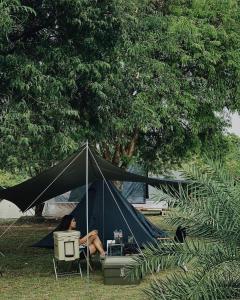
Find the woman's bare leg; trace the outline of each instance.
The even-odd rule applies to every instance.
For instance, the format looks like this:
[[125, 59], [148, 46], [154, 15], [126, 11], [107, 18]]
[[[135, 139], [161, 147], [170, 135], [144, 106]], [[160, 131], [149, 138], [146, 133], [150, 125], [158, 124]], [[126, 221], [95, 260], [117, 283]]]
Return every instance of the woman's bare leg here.
[[[91, 246], [89, 245], [94, 245], [97, 250], [99, 251], [100, 255], [105, 255], [105, 254], [102, 243], [97, 234], [95, 235], [90, 235], [92, 236], [88, 237], [88, 245]], [[80, 244], [85, 243], [87, 242], [87, 236], [86, 236], [81, 239], [80, 240]]]
[[94, 244], [90, 244], [89, 247], [89, 251], [91, 255], [95, 253], [96, 253], [97, 249]]
[[98, 235], [93, 236], [95, 237], [94, 241], [97, 241], [101, 246], [102, 249], [103, 247], [103, 245]]
[[95, 236], [89, 236], [88, 239], [86, 235], [85, 237], [81, 238], [80, 241], [80, 245], [83, 244], [87, 244], [87, 240], [89, 245], [93, 242], [93, 241], [95, 238]]
[[99, 251], [100, 255], [105, 255], [105, 254], [102, 243], [98, 236], [95, 236], [95, 240], [94, 238], [93, 243], [97, 250]]

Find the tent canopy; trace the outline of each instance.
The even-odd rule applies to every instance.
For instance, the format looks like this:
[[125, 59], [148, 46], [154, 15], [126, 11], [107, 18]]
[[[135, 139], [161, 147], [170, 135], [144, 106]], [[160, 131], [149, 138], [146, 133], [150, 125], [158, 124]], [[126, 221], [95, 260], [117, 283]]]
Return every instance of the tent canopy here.
[[113, 165], [99, 156], [95, 150], [91, 147], [82, 146], [79, 151], [75, 153], [68, 158], [60, 162], [54, 166], [38, 175], [15, 186], [6, 189], [0, 190], [0, 199], [6, 199], [14, 203], [23, 211], [42, 203], [56, 196], [64, 193], [78, 187], [86, 184], [86, 162], [87, 148], [88, 150], [88, 183], [98, 180], [102, 180], [104, 175], [105, 180], [116, 181], [144, 182], [153, 186], [170, 185], [177, 186], [184, 181], [175, 180], [159, 179], [150, 178], [124, 171], [123, 169]]
[[[88, 189], [89, 197], [89, 207], [88, 212], [89, 226], [89, 230], [97, 229], [101, 240], [106, 247], [106, 242], [113, 239], [113, 231], [116, 229], [121, 229], [123, 233], [124, 243], [127, 243], [128, 237], [133, 235], [139, 246], [142, 247], [144, 244], [156, 242], [156, 237], [167, 237], [166, 233], [153, 224], [148, 220], [129, 203], [110, 181], [106, 185], [106, 182], [98, 180], [91, 184]], [[86, 228], [86, 198], [85, 194], [71, 214], [74, 216], [77, 222], [77, 230], [81, 231], [81, 236], [87, 235]], [[53, 248], [54, 245], [53, 240], [53, 232], [51, 232], [40, 241], [33, 245], [34, 247], [49, 248]], [[58, 230], [59, 226], [54, 230], [54, 232]], [[127, 227], [126, 220], [128, 224]], [[130, 228], [132, 232], [128, 229]]]

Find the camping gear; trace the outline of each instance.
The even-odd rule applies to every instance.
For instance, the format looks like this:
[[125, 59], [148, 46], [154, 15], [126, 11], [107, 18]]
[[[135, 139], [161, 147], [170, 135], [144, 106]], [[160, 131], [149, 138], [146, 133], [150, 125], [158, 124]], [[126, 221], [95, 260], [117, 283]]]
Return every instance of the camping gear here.
[[118, 242], [118, 230], [114, 230], [113, 234], [114, 236], [114, 241], [117, 242]]
[[115, 230], [114, 233], [114, 237], [115, 243], [117, 243], [118, 244], [123, 242], [123, 235], [122, 230]]
[[109, 245], [114, 244], [115, 244], [115, 240], [107, 240], [107, 255], [109, 255]]
[[132, 243], [128, 243], [124, 245], [123, 254], [124, 255], [128, 255], [139, 254], [139, 249], [137, 245], [138, 244]]
[[[79, 275], [82, 277], [82, 271], [80, 262], [80, 258], [77, 259], [73, 261], [64, 261], [62, 260], [60, 261], [54, 257], [53, 258], [53, 264], [56, 281], [57, 280], [59, 276], [60, 277], [66, 276]], [[76, 262], [76, 267], [78, 268], [74, 271], [60, 271], [60, 263], [62, 266], [63, 262], [68, 263], [66, 264], [71, 264], [70, 267], [72, 268], [74, 262]]]
[[[89, 227], [89, 231], [97, 229], [100, 238], [106, 248], [107, 244], [107, 240], [113, 240], [113, 232], [114, 228], [121, 228], [123, 235], [123, 243], [127, 243], [128, 236], [133, 235], [140, 247], [147, 243], [154, 243], [157, 237], [167, 237], [166, 233], [153, 224], [139, 212], [128, 202], [111, 182], [108, 182], [109, 190], [103, 181], [96, 181], [88, 187], [89, 203], [88, 211]], [[77, 224], [76, 230], [81, 231], [81, 236], [85, 236], [87, 232], [86, 229], [86, 196], [84, 196], [78, 204], [76, 208], [71, 212], [75, 219]], [[49, 233], [48, 235], [34, 245], [35, 247], [48, 248], [53, 248], [53, 233]], [[58, 227], [54, 230], [54, 231], [58, 231]], [[127, 220], [128, 226], [126, 223]]]
[[134, 238], [131, 234], [129, 237], [128, 235], [128, 244], [130, 244], [134, 243]]
[[106, 257], [104, 261], [103, 260], [102, 265], [104, 280], [104, 284], [109, 285], [125, 285], [138, 284], [140, 283], [140, 279], [136, 279], [136, 277], [133, 281], [130, 277], [126, 277], [126, 266], [131, 264], [135, 262], [134, 261], [133, 257], [129, 256], [121, 256], [113, 257], [115, 256]]
[[120, 244], [114, 243], [113, 244], [109, 244], [108, 249], [108, 255], [111, 256], [123, 256], [123, 254], [124, 244]]
[[80, 232], [78, 231], [73, 230], [69, 231], [57, 231], [53, 233], [54, 241], [54, 256], [59, 260], [69, 261], [74, 260], [79, 258], [79, 244]]
[[[160, 179], [155, 179], [142, 176], [127, 172], [120, 168], [115, 166], [98, 156], [95, 150], [89, 146], [88, 141], [87, 143], [81, 147], [79, 151], [68, 158], [45, 171], [35, 177], [15, 186], [0, 191], [0, 199], [6, 199], [14, 203], [23, 211], [25, 211], [54, 197], [62, 194], [77, 187], [85, 185], [86, 187], [86, 204], [85, 208], [86, 218], [86, 232], [89, 233], [89, 206], [88, 187], [89, 183], [99, 180], [104, 180], [115, 202], [117, 202], [107, 180], [118, 181], [144, 182], [154, 186], [169, 185], [179, 188], [179, 184], [183, 181]], [[129, 225], [129, 219], [123, 213], [118, 204], [117, 205], [119, 212], [126, 224], [129, 231], [132, 233], [131, 227]], [[89, 278], [89, 266], [86, 271]], [[89, 252], [87, 252], [87, 259], [89, 262]], [[105, 212], [104, 207], [102, 207], [104, 212]], [[135, 217], [135, 224], [137, 221]]]
[[120, 229], [118, 233], [120, 233], [118, 235], [119, 243], [123, 243], [123, 233], [121, 229]]
[[178, 243], [184, 243], [184, 242], [186, 238], [187, 234], [186, 228], [181, 226], [182, 225], [179, 225], [176, 230], [175, 236], [174, 237], [174, 241]]
[[13, 203], [7, 200], [0, 200], [0, 219], [17, 219], [21, 217], [29, 216], [33, 216], [35, 214], [34, 209], [31, 209], [25, 212], [22, 212], [19, 208], [18, 206], [17, 206]]
[[[76, 275], [80, 275], [82, 278], [82, 273], [80, 261], [80, 255], [79, 244], [80, 232], [78, 231], [73, 230], [69, 231], [58, 231], [54, 232], [53, 236], [54, 240], [54, 251], [53, 264], [56, 280], [61, 276]], [[76, 261], [77, 259], [77, 268], [78, 268], [76, 272], [60, 272], [59, 269], [59, 262], [71, 262]]]

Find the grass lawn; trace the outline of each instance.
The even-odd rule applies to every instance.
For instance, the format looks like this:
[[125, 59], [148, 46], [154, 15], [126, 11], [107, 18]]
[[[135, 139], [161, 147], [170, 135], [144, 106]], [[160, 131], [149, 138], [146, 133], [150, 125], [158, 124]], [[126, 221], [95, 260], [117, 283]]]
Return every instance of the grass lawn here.
[[[142, 300], [147, 299], [142, 289], [147, 288], [153, 277], [148, 276], [142, 281], [140, 285], [126, 286], [107, 286], [103, 284], [103, 278], [100, 265], [96, 264], [94, 272], [90, 273], [90, 281], [87, 283], [85, 268], [83, 264], [83, 269], [84, 277], [74, 276], [61, 278], [57, 281], [55, 280], [52, 263], [52, 250], [39, 249], [28, 247], [33, 243], [37, 241], [56, 226], [53, 224], [36, 224], [22, 223], [13, 227], [0, 241], [0, 250], [5, 254], [5, 258], [0, 255], [0, 270], [3, 269], [3, 275], [0, 279], [0, 300], [11, 299], [54, 299], [59, 300], [63, 299], [104, 300], [124, 299], [133, 300]], [[164, 223], [163, 217], [158, 216], [150, 217], [154, 223], [162, 224], [161, 228], [168, 229]], [[0, 236], [6, 227], [6, 224], [0, 223]], [[166, 273], [159, 273], [155, 276], [161, 277], [166, 275]]]

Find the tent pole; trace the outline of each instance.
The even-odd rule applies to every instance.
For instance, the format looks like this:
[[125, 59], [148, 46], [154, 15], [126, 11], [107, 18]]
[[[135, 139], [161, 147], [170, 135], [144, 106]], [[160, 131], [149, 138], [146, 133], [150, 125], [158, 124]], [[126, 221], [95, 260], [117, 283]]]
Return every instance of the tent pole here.
[[87, 278], [89, 281], [89, 247], [88, 238], [89, 230], [88, 209], [88, 158], [89, 160], [88, 153], [88, 141], [87, 139], [86, 146], [86, 223], [87, 239]]
[[104, 185], [104, 179], [103, 182], [103, 237], [102, 238], [104, 242], [105, 238], [105, 220], [104, 222], [105, 218], [105, 192], [104, 187], [105, 183]]

